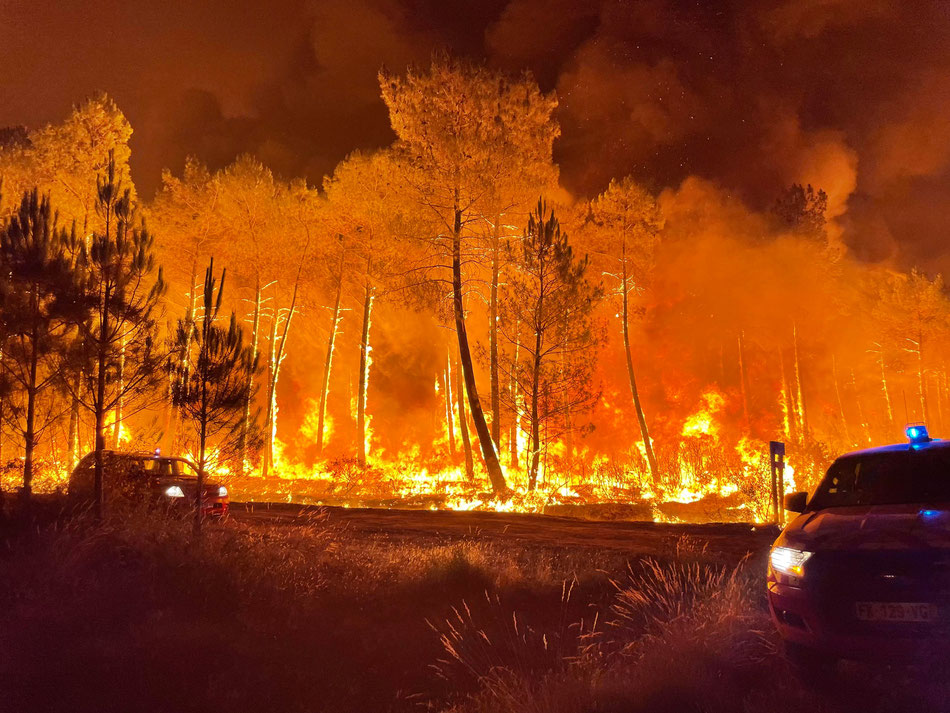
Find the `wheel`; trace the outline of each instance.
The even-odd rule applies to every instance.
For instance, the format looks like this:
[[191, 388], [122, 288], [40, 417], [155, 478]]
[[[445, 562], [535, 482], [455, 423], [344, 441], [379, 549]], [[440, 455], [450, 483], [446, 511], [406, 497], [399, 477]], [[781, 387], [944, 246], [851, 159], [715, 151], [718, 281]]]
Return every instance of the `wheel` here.
[[800, 678], [810, 684], [819, 686], [829, 683], [837, 671], [838, 657], [817, 649], [792, 642], [784, 641], [784, 653], [785, 657]]

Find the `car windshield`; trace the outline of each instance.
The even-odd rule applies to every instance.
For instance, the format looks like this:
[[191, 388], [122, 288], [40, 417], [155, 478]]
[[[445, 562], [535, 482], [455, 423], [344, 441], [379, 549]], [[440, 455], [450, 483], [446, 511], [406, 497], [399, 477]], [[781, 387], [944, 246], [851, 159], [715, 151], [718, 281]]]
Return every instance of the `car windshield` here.
[[832, 466], [807, 505], [811, 511], [831, 507], [950, 502], [950, 449], [933, 449], [898, 451], [874, 454], [846, 456], [838, 459]]
[[150, 474], [159, 475], [172, 475], [173, 473], [171, 466], [168, 460], [157, 458], [149, 458], [141, 461], [144, 470]]
[[197, 473], [191, 465], [185, 461], [181, 460], [174, 460], [174, 465], [176, 474], [184, 477], [193, 478], [197, 478]]

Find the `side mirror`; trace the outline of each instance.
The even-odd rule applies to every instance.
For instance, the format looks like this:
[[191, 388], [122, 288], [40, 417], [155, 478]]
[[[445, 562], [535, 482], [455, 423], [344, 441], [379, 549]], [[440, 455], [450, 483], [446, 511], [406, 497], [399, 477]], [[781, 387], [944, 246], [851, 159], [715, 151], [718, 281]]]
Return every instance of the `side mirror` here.
[[791, 512], [800, 513], [804, 512], [806, 505], [808, 494], [805, 492], [797, 492], [793, 493], [787, 494], [784, 497], [784, 509]]

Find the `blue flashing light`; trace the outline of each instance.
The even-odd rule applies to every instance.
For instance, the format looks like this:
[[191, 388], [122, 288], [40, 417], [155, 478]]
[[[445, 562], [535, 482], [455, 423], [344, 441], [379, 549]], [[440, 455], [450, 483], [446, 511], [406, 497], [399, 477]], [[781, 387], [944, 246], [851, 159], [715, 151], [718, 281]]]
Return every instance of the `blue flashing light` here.
[[919, 510], [919, 515], [924, 518], [928, 519], [937, 517], [941, 515], [941, 511], [937, 510], [929, 509]]
[[905, 432], [907, 437], [912, 444], [916, 444], [929, 442], [931, 439], [929, 436], [926, 426], [922, 424], [914, 424], [906, 427]]

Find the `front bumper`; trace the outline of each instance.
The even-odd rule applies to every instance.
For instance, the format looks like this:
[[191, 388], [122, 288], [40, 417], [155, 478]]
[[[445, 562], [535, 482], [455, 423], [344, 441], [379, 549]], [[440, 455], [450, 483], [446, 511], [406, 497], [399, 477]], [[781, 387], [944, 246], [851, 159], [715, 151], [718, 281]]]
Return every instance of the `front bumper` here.
[[[937, 652], [946, 653], [948, 637], [946, 619], [927, 624], [860, 622], [853, 616], [854, 602], [821, 598], [805, 589], [785, 585], [770, 579], [768, 586], [768, 601], [772, 619], [781, 637], [786, 641], [808, 647], [820, 652], [847, 659], [913, 663], [931, 660]], [[865, 599], [872, 600], [873, 593]]]

